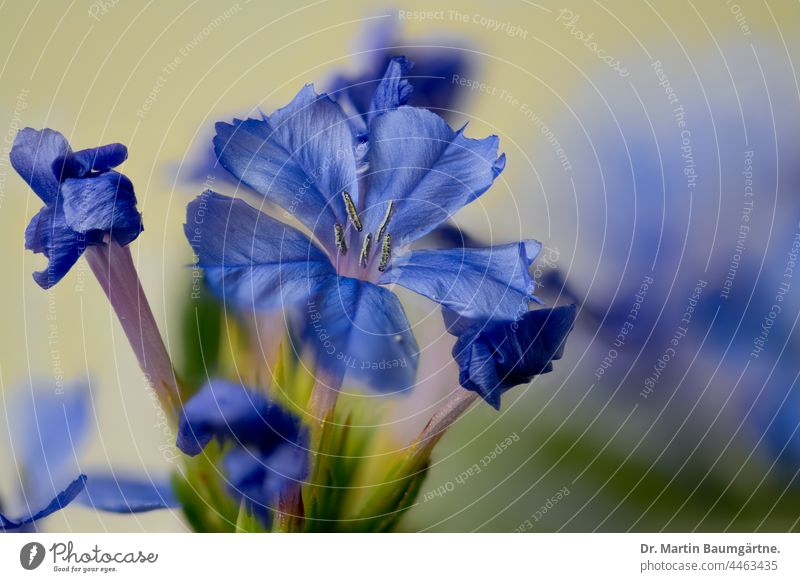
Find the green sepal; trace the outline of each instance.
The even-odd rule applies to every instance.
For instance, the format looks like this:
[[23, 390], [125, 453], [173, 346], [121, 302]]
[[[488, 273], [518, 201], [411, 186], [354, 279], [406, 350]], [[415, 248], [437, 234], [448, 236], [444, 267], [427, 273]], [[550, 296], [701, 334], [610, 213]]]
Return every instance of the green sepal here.
[[260, 521], [248, 507], [246, 502], [243, 498], [239, 507], [239, 511], [236, 522], [235, 529], [236, 533], [263, 533], [267, 531], [262, 526]]
[[271, 397], [290, 411], [301, 417], [305, 414], [305, 407], [309, 398], [316, 378], [311, 370], [298, 359], [296, 349], [290, 341], [285, 340], [281, 342], [278, 356], [273, 373], [274, 386], [271, 392]]
[[306, 531], [333, 531], [341, 510], [341, 497], [347, 492], [341, 487], [346, 487], [353, 475], [347, 468], [350, 464], [346, 456], [341, 453], [346, 449], [350, 418], [343, 423], [328, 423], [323, 427], [319, 445], [319, 453], [314, 455], [311, 478], [304, 488], [303, 497], [306, 514]]
[[182, 472], [175, 473], [172, 480], [173, 488], [187, 520], [194, 531], [201, 532], [220, 532], [227, 533], [236, 531], [239, 515], [239, 504], [230, 497], [216, 463], [220, 459], [222, 451], [217, 443], [211, 442], [199, 456], [185, 458]]
[[373, 489], [368, 498], [354, 519], [348, 525], [349, 531], [366, 532], [381, 532], [392, 531], [397, 525], [403, 514], [414, 505], [427, 474], [430, 464], [430, 456], [428, 451], [419, 451], [423, 454], [406, 454], [391, 467], [383, 480], [383, 484]]
[[341, 395], [334, 422], [326, 424], [321, 435], [319, 447], [320, 454], [314, 456], [310, 478], [303, 488], [303, 499], [306, 513], [305, 530], [318, 532], [342, 530], [364, 491], [358, 487], [358, 480], [364, 468], [364, 460], [367, 456], [368, 448], [375, 438], [375, 423], [366, 419], [356, 419], [355, 412], [348, 404], [346, 395]]

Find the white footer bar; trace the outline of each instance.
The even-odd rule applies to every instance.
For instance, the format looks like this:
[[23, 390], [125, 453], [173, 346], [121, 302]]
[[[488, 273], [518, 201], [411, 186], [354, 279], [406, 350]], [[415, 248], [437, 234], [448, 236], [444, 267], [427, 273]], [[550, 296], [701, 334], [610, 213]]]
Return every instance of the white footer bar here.
[[155, 579], [182, 582], [189, 580], [304, 580], [370, 582], [433, 580], [572, 580], [581, 577], [590, 580], [741, 580], [766, 581], [800, 580], [800, 536], [789, 534], [432, 534], [356, 535], [334, 534], [277, 535], [165, 534], [25, 534], [0, 536], [0, 570], [3, 580], [93, 579], [118, 581]]

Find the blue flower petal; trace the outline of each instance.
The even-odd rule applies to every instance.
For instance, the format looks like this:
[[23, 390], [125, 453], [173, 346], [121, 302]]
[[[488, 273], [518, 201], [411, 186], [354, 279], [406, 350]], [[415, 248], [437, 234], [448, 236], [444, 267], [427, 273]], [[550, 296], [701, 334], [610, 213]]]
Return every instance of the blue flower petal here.
[[333, 274], [333, 268], [325, 254], [301, 232], [261, 212], [239, 199], [234, 199], [208, 191], [188, 205], [184, 232], [198, 258], [198, 266], [203, 268], [208, 286], [225, 301], [243, 309], [269, 310], [283, 307], [285, 303], [302, 301], [312, 293], [322, 281]]
[[74, 152], [74, 159], [81, 167], [81, 176], [93, 171], [96, 172], [105, 172], [120, 165], [127, 159], [128, 151], [126, 145], [115, 143]]
[[307, 342], [316, 354], [319, 365], [338, 373], [348, 373], [376, 390], [387, 392], [409, 389], [414, 385], [418, 361], [418, 347], [402, 306], [394, 293], [368, 282], [346, 277], [337, 277], [331, 279], [307, 305], [303, 313], [303, 328]]
[[476, 247], [481, 246], [473, 236], [452, 222], [444, 222], [418, 242], [421, 248], [441, 248], [446, 249]]
[[498, 138], [494, 135], [481, 140], [465, 138], [463, 130], [454, 131], [438, 116], [424, 109], [403, 107], [376, 117], [371, 127], [369, 159], [369, 193], [366, 200], [365, 225], [366, 232], [377, 232], [387, 210], [388, 201], [395, 201], [393, 213], [386, 232], [392, 235], [395, 244], [404, 245], [414, 241], [434, 229], [465, 205], [473, 201], [490, 187], [504, 165], [504, 157], [497, 157]]
[[270, 402], [261, 394], [237, 384], [219, 379], [209, 380], [185, 405], [180, 421], [177, 442], [178, 449], [191, 456], [197, 456], [213, 438], [232, 441], [240, 446], [251, 446], [263, 453], [269, 453], [276, 447], [287, 442], [298, 442], [302, 436], [302, 430], [298, 419], [277, 405]]
[[462, 86], [455, 81], [459, 78], [476, 78], [470, 73], [475, 67], [474, 52], [466, 47], [455, 46], [449, 38], [438, 42], [439, 47], [423, 47], [407, 49], [403, 51], [415, 64], [411, 81], [414, 87], [414, 93], [411, 98], [410, 105], [430, 109], [444, 117], [459, 112], [458, 104], [465, 92]]
[[409, 81], [404, 78], [413, 67], [413, 63], [405, 57], [397, 57], [390, 61], [385, 73], [372, 98], [368, 119], [368, 123], [381, 114], [406, 104], [411, 96], [413, 89]]
[[305, 225], [325, 247], [335, 252], [334, 223], [346, 224], [346, 211], [341, 199], [341, 191], [347, 191], [354, 201], [358, 201], [358, 185], [354, 149], [358, 143], [345, 115], [337, 104], [326, 95], [316, 95], [312, 86], [306, 85], [290, 104], [261, 120], [234, 120], [233, 124], [217, 123], [214, 145], [218, 157], [223, 166], [240, 180], [278, 205]]
[[258, 453], [243, 447], [237, 447], [227, 453], [223, 459], [223, 464], [228, 482], [228, 487], [234, 497], [238, 500], [244, 499], [249, 510], [260, 518], [264, 524], [269, 523], [270, 513], [275, 500], [273, 496], [266, 493], [264, 486], [268, 479], [270, 474]]
[[12, 530], [17, 528], [20, 526], [16, 522], [0, 513], [0, 531]]
[[241, 182], [221, 165], [210, 140], [200, 140], [203, 145], [192, 148], [180, 162], [174, 162], [169, 165], [168, 172], [170, 180], [176, 181], [181, 184], [191, 187], [202, 185], [207, 188], [210, 183], [217, 187], [221, 185], [230, 190], [238, 189], [237, 194], [245, 192], [259, 195], [247, 185]]
[[351, 103], [357, 112], [365, 115], [369, 110], [373, 96], [380, 79], [391, 59], [402, 54], [415, 63], [411, 80], [414, 90], [410, 103], [414, 106], [431, 109], [444, 116], [457, 110], [459, 98], [470, 93], [457, 83], [458, 78], [475, 78], [476, 58], [477, 51], [461, 37], [452, 35], [448, 36], [439, 35], [416, 38], [403, 38], [396, 10], [391, 10], [395, 14], [387, 15], [383, 9], [380, 14], [388, 17], [371, 20], [362, 29], [361, 38], [357, 41], [354, 53], [362, 56], [366, 62], [360, 63], [358, 69], [364, 73], [354, 77], [339, 75], [333, 81], [331, 90]]
[[46, 255], [49, 261], [48, 269], [34, 274], [34, 279], [42, 288], [50, 288], [58, 282], [75, 263], [88, 245], [101, 244], [108, 233], [123, 246], [131, 242], [142, 232], [141, 217], [137, 211], [133, 186], [128, 178], [108, 169], [124, 161], [128, 151], [122, 144], [111, 144], [74, 153], [63, 135], [50, 129], [37, 130], [26, 128], [17, 133], [10, 156], [13, 166], [46, 205], [32, 220], [26, 230], [26, 248]]
[[37, 284], [44, 289], [48, 289], [60, 281], [81, 256], [91, 238], [81, 235], [70, 228], [67, 224], [59, 202], [57, 205], [43, 207], [32, 219], [25, 231], [25, 247], [33, 252], [46, 255], [49, 264], [45, 270], [34, 272], [33, 277]]
[[51, 204], [55, 202], [58, 196], [64, 162], [71, 154], [71, 148], [65, 137], [59, 132], [49, 129], [37, 130], [30, 128], [24, 128], [17, 133], [14, 143], [9, 155], [13, 167], [45, 204]]
[[33, 388], [16, 391], [11, 402], [9, 420], [9, 430], [16, 460], [24, 472], [24, 485], [25, 497], [30, 505], [42, 504], [49, 500], [79, 473], [77, 459], [85, 443], [93, 424], [91, 397], [88, 385], [80, 380], [63, 386], [41, 385], [37, 384]]
[[501, 395], [514, 386], [528, 383], [534, 376], [552, 371], [552, 361], [562, 357], [566, 339], [573, 326], [576, 314], [575, 304], [561, 307], [538, 309], [527, 313], [516, 322], [493, 324], [477, 323], [466, 330], [459, 338], [453, 348], [453, 356], [459, 365], [461, 386], [468, 390], [475, 391], [494, 408], [499, 409]]
[[57, 511], [61, 510], [74, 500], [77, 495], [83, 490], [86, 479], [86, 475], [81, 475], [71, 483], [40, 509], [21, 518], [16, 519], [12, 519], [0, 514], [0, 531], [14, 530], [33, 523], [48, 516]]
[[527, 311], [534, 289], [534, 282], [528, 272], [529, 267], [541, 249], [541, 244], [535, 240], [486, 248], [474, 248], [427, 250], [414, 251], [394, 259], [389, 270], [383, 276], [379, 282], [383, 284], [395, 283], [421, 294], [465, 317], [479, 319], [514, 320]]
[[223, 461], [230, 488], [237, 498], [244, 498], [251, 510], [264, 519], [267, 517], [269, 509], [274, 505], [277, 495], [294, 485], [303, 481], [308, 475], [309, 464], [308, 453], [302, 446], [287, 443], [277, 447], [266, 456], [245, 448], [236, 448], [227, 453]]
[[99, 474], [91, 473], [87, 479], [85, 489], [78, 498], [78, 502], [85, 506], [104, 511], [116, 513], [138, 513], [161, 509], [179, 507], [178, 503], [167, 480], [161, 481], [154, 481], [149, 478], [137, 478], [116, 473], [110, 474]]
[[82, 178], [69, 178], [64, 181], [62, 188], [64, 211], [67, 225], [75, 231], [84, 234], [94, 231], [108, 232], [120, 245], [126, 245], [136, 239], [142, 230], [141, 216], [136, 208], [136, 199], [132, 183], [127, 177], [114, 171], [108, 171], [99, 175]]

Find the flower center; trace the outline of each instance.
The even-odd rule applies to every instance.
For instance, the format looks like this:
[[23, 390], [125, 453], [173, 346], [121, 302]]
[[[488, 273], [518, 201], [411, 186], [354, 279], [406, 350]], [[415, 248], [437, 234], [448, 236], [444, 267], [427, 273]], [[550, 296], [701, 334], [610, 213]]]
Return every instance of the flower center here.
[[[392, 245], [392, 238], [388, 231], [388, 227], [394, 211], [394, 201], [389, 201], [385, 214], [376, 233], [365, 233], [361, 235], [351, 236], [350, 243], [356, 243], [361, 239], [360, 252], [356, 263], [354, 256], [348, 261], [342, 263], [344, 270], [343, 275], [351, 276], [365, 280], [379, 279], [379, 273], [385, 272], [389, 265], [391, 259]], [[347, 214], [348, 220], [357, 233], [363, 233], [364, 227], [358, 213], [355, 204], [347, 191], [342, 191], [342, 197]], [[334, 226], [335, 244], [341, 257], [347, 256], [348, 246], [345, 234], [345, 226], [337, 222]], [[373, 254], [373, 241], [376, 250]]]

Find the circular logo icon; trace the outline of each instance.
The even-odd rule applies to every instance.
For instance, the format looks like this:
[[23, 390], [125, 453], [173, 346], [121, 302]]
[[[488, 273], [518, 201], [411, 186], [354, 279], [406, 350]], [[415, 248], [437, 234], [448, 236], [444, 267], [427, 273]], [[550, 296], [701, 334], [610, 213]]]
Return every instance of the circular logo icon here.
[[46, 552], [44, 546], [37, 542], [30, 542], [23, 546], [20, 552], [20, 562], [23, 568], [27, 570], [33, 570], [41, 565], [45, 557]]

